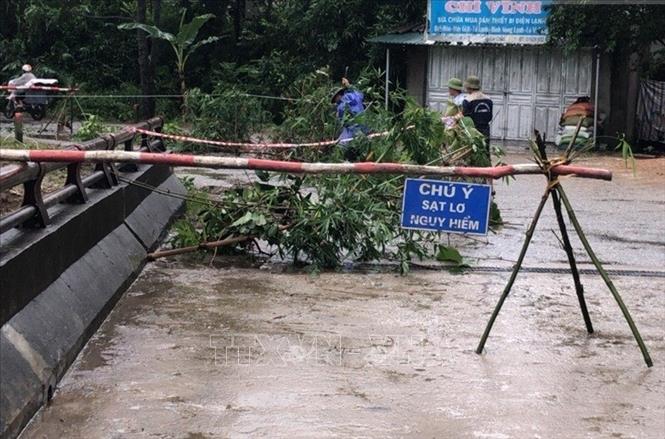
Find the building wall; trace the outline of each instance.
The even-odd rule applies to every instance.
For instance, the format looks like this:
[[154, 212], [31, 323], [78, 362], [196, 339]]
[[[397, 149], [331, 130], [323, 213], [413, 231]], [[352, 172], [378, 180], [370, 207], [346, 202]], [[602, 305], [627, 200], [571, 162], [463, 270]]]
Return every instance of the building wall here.
[[406, 86], [409, 95], [413, 97], [420, 106], [425, 104], [427, 86], [426, 88], [427, 58], [427, 54], [428, 48], [424, 46], [414, 46], [407, 49], [406, 54], [406, 63], [407, 67]]
[[480, 76], [484, 92], [494, 100], [494, 119], [491, 130], [493, 138], [506, 141], [527, 140], [531, 137], [534, 129], [538, 129], [549, 140], [553, 140], [558, 129], [559, 118], [565, 107], [581, 96], [593, 96], [593, 57], [590, 50], [581, 50], [566, 56], [562, 51], [550, 48], [529, 46], [515, 47], [478, 46], [470, 47], [434, 46], [429, 49], [428, 77], [426, 105], [433, 109], [443, 110], [448, 97], [447, 82], [450, 77], [464, 78], [471, 74]]

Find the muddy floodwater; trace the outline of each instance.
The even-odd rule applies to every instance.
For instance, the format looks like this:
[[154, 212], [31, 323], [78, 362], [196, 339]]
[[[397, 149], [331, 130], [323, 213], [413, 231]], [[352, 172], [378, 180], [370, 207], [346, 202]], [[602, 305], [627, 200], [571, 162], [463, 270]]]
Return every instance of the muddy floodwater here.
[[[636, 178], [616, 158], [596, 158], [592, 163], [616, 171], [614, 183], [565, 179], [563, 183], [594, 248], [614, 273], [613, 278], [639, 328], [656, 365], [648, 369], [620, 311], [599, 275], [585, 272], [582, 279], [596, 333], [587, 335], [569, 274], [528, 272], [520, 275], [494, 327], [482, 356], [474, 352], [486, 323], [510, 274], [503, 270], [515, 261], [523, 234], [545, 186], [542, 177], [526, 177], [497, 187], [497, 198], [507, 225], [486, 239], [463, 241], [454, 237], [472, 265], [498, 269], [460, 275], [441, 270], [415, 270], [404, 278], [386, 269], [356, 269], [314, 276], [276, 264], [250, 265], [239, 259], [220, 258], [211, 265], [187, 257], [149, 264], [113, 310], [60, 383], [52, 401], [25, 430], [21, 438], [419, 438], [665, 438], [665, 169], [663, 160], [645, 160]], [[525, 263], [530, 268], [565, 268], [565, 256], [552, 233], [556, 220], [549, 205]], [[215, 175], [200, 173], [197, 183], [215, 181]], [[591, 268], [582, 251], [575, 251], [584, 269]]]

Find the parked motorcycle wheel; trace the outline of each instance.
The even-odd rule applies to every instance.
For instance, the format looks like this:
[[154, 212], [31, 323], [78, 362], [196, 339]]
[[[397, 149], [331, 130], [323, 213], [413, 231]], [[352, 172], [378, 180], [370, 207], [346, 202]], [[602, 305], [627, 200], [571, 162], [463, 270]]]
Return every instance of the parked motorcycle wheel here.
[[32, 107], [31, 111], [30, 111], [32, 119], [36, 121], [40, 121], [46, 114], [46, 107], [43, 105], [39, 105]]
[[15, 108], [14, 106], [10, 101], [5, 108], [3, 112], [4, 116], [8, 119], [13, 119], [14, 114], [15, 112]]

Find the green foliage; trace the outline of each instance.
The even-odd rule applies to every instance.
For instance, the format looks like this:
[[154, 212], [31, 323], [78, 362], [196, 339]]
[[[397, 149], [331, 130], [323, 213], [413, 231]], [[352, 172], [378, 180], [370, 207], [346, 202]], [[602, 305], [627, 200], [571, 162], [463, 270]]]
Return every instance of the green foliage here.
[[189, 198], [186, 204], [186, 212], [183, 218], [175, 222], [173, 229], [174, 234], [170, 241], [175, 247], [184, 247], [196, 245], [202, 240], [206, 240], [206, 236], [200, 232], [204, 225], [201, 221], [201, 213], [215, 204], [210, 200], [206, 192], [196, 188], [193, 178], [188, 177], [179, 178], [187, 190]]
[[[79, 85], [82, 94], [137, 94], [139, 80], [137, 30], [152, 37], [151, 58], [155, 66], [155, 91], [159, 94], [172, 94], [174, 90], [196, 87], [208, 92], [222, 82], [232, 88], [255, 94], [279, 96], [292, 87], [294, 83], [320, 66], [330, 65], [330, 75], [338, 80], [348, 65], [351, 78], [357, 78], [368, 62], [382, 62], [383, 49], [366, 42], [367, 38], [410, 23], [422, 22], [426, 4], [421, 0], [343, 0], [234, 2], [229, 0], [176, 2], [162, 0], [158, 27], [135, 23], [137, 8], [135, 0], [68, 0], [64, 8], [62, 0], [4, 0], [0, 9], [0, 83], [20, 74], [21, 64], [32, 63], [37, 75], [58, 78], [63, 85]], [[115, 120], [125, 121], [134, 118], [134, 99], [99, 98], [82, 100], [85, 111]], [[177, 114], [181, 102], [168, 98], [157, 98], [158, 114]], [[275, 122], [280, 122], [284, 103], [278, 100], [266, 100], [262, 105], [272, 113]], [[147, 20], [153, 20], [157, 2], [147, 2]], [[224, 44], [209, 44], [214, 41], [224, 41]]]
[[[261, 100], [250, 97], [236, 89], [227, 89], [222, 86], [215, 88], [213, 94], [205, 94], [197, 89], [191, 90], [188, 95], [188, 104], [192, 122], [192, 130], [200, 137], [233, 141], [249, 141], [251, 135], [259, 131], [270, 117], [263, 109]], [[198, 150], [206, 149], [206, 146], [198, 146]]]
[[252, 12], [255, 18], [244, 23], [245, 26], [239, 46], [246, 49], [246, 56], [251, 59], [257, 59], [278, 50], [280, 57], [292, 60], [301, 72], [312, 71], [320, 66], [331, 65], [334, 77], [340, 77], [348, 65], [354, 78], [366, 64], [374, 46], [367, 44], [366, 39], [408, 23], [422, 22], [426, 9], [426, 3], [421, 0], [321, 0], [309, 1], [287, 1], [258, 3]]
[[489, 219], [490, 225], [495, 226], [503, 225], [503, 220], [501, 214], [501, 213], [496, 202], [495, 201], [491, 201], [490, 208], [490, 217]]
[[[85, 113], [95, 114], [107, 121], [115, 121], [122, 122], [133, 121], [136, 116], [135, 105], [139, 104], [136, 98], [86, 98], [77, 100]], [[123, 83], [118, 88], [112, 89], [101, 89], [95, 92], [96, 95], [105, 96], [121, 95], [125, 96], [140, 95], [140, 88], [131, 83]], [[80, 86], [87, 88], [87, 83]], [[63, 100], [64, 103], [68, 104], [67, 100]]]
[[440, 114], [415, 104], [412, 100], [406, 99], [403, 115], [402, 128], [403, 130], [397, 140], [404, 142], [406, 152], [411, 156], [416, 163], [421, 164], [429, 164], [435, 158], [440, 155], [447, 135], [444, 124], [442, 123]]
[[[281, 257], [291, 257], [294, 262], [308, 262], [314, 270], [338, 267], [345, 258], [369, 261], [388, 257], [405, 261], [404, 270], [408, 269], [408, 263], [414, 256], [424, 257], [432, 253], [427, 244], [436, 241], [433, 234], [416, 234], [399, 229], [399, 217], [400, 193], [404, 178], [368, 177], [342, 175], [311, 178], [287, 176], [279, 185], [262, 182], [224, 192], [217, 203], [203, 206], [194, 213], [190, 212], [185, 221], [199, 225], [198, 240], [213, 240], [242, 235], [253, 236], [268, 242]], [[196, 227], [181, 224], [176, 227], [176, 244], [189, 244], [197, 241], [192, 239], [192, 232]]]
[[633, 153], [631, 144], [626, 140], [625, 134], [621, 134], [618, 139], [618, 142], [615, 150], [620, 150], [626, 167], [627, 169], [629, 161], [634, 176], [636, 175], [637, 169], [636, 162]]
[[[356, 83], [351, 85], [365, 95], [366, 111], [349, 122], [363, 124], [375, 132], [387, 132], [387, 136], [370, 140], [361, 136], [348, 144], [357, 159], [377, 161], [412, 161], [419, 164], [439, 164], [452, 162], [477, 166], [489, 166], [483, 135], [477, 131], [469, 118], [464, 118], [453, 129], [445, 129], [440, 113], [421, 107], [400, 88], [389, 95], [388, 109], [384, 107], [383, 84], [383, 71], [369, 68], [364, 70]], [[335, 108], [330, 100], [335, 91], [340, 88], [332, 82], [328, 69], [321, 69], [304, 76], [290, 87], [285, 94], [295, 100], [286, 104], [282, 123], [277, 129], [276, 134], [279, 140], [290, 142], [312, 142], [337, 138], [342, 127], [335, 115]], [[303, 148], [291, 153], [290, 158], [309, 161], [342, 159], [339, 148], [323, 150]], [[504, 153], [500, 148], [494, 148], [492, 153], [499, 157]]]
[[[315, 270], [338, 267], [345, 259], [365, 261], [391, 259], [399, 261], [402, 272], [407, 272], [413, 259], [432, 258], [445, 253], [441, 248], [440, 234], [402, 230], [400, 226], [401, 199], [404, 177], [378, 175], [292, 176], [271, 177], [267, 172], [256, 172], [259, 182], [225, 191], [215, 203], [201, 207], [191, 221], [198, 233], [200, 241], [221, 239], [239, 235], [255, 237], [270, 244], [275, 253], [298, 262], [307, 262]], [[376, 132], [386, 131], [388, 135], [371, 139], [361, 136], [348, 144], [360, 160], [430, 164], [453, 163], [478, 165], [474, 154], [485, 157], [484, 141], [470, 121], [463, 120], [455, 130], [446, 130], [438, 113], [420, 107], [401, 91], [391, 94], [389, 107], [395, 110], [385, 110], [380, 92], [380, 72], [369, 71], [354, 85], [367, 96], [367, 110], [353, 122], [363, 123]], [[282, 140], [307, 142], [336, 137], [340, 127], [329, 99], [336, 88], [325, 70], [320, 70], [295, 82], [288, 92], [289, 96], [297, 99], [286, 104], [283, 124], [275, 131]], [[312, 161], [343, 161], [341, 147], [334, 146], [328, 149], [302, 148], [289, 153], [290, 158]], [[213, 112], [225, 107], [224, 101], [213, 101], [214, 97], [200, 97], [211, 101], [206, 103], [211, 109], [207, 117], [217, 124], [232, 121], [233, 114], [220, 115]], [[232, 134], [210, 128], [205, 136], [228, 137]], [[191, 242], [191, 228], [182, 225], [183, 242]], [[244, 243], [226, 251], [234, 251], [254, 244]], [[202, 110], [194, 105], [198, 112], [195, 120], [204, 119]], [[239, 96], [231, 94], [227, 99], [233, 104]], [[454, 140], [453, 146], [445, 143]], [[196, 135], [203, 134], [195, 128]]]
[[[155, 26], [141, 23], [125, 23], [118, 26], [118, 29], [125, 30], [141, 30], [145, 32], [152, 38], [167, 41], [175, 54], [176, 60], [176, 67], [180, 83], [180, 91], [184, 96], [187, 89], [185, 79], [185, 68], [190, 57], [196, 50], [205, 45], [218, 41], [219, 37], [212, 36], [195, 42], [200, 31], [205, 23], [214, 18], [214, 14], [205, 14], [195, 17], [189, 22], [185, 24], [185, 19], [187, 11], [183, 9], [177, 34], [173, 34], [162, 30]], [[183, 112], [187, 107], [186, 98], [183, 102]]]
[[619, 4], [607, 2], [603, 4], [595, 4], [585, 0], [581, 0], [574, 4], [568, 3], [554, 6], [548, 20], [549, 37], [550, 43], [561, 46], [570, 51], [583, 47], [598, 47], [606, 51], [612, 51], [622, 45], [634, 50], [639, 50], [649, 47], [652, 43], [659, 41], [665, 45], [665, 38], [662, 30], [665, 26], [665, 8], [661, 5], [651, 5], [642, 3], [630, 4]]
[[84, 84], [88, 90], [113, 88], [134, 79], [127, 67], [135, 64], [135, 39], [125, 40], [114, 27], [109, 27], [97, 17], [116, 15], [119, 10], [120, 1], [70, 0], [64, 8], [63, 2], [58, 0], [4, 0], [0, 9], [0, 81], [4, 82], [20, 72], [22, 63], [31, 63], [37, 76], [58, 78], [62, 84]]
[[312, 73], [307, 74], [293, 83], [286, 91], [285, 95], [294, 101], [288, 102], [284, 108], [283, 121], [277, 133], [280, 140], [291, 142], [306, 142], [314, 140], [314, 136], [318, 136], [318, 140], [334, 138], [338, 134], [339, 125], [335, 117], [334, 108], [330, 101], [334, 90], [330, 75], [327, 69], [319, 69]]
[[78, 140], [85, 141], [93, 139], [98, 137], [101, 135], [110, 131], [108, 127], [104, 124], [102, 120], [99, 116], [92, 114], [86, 114], [85, 119], [81, 125], [81, 126], [76, 132], [73, 137]]
[[457, 249], [451, 247], [441, 246], [437, 254], [436, 259], [442, 262], [452, 262], [456, 264], [462, 264], [463, 258]]
[[[169, 121], [164, 123], [162, 130], [162, 132], [166, 134], [179, 135], [188, 135], [188, 133], [181, 127], [177, 121]], [[200, 146], [184, 142], [169, 140], [168, 146], [170, 150], [179, 152], [188, 151], [195, 151]], [[185, 184], [185, 181], [182, 182]]]
[[165, 40], [170, 44], [176, 56], [178, 69], [184, 71], [184, 67], [190, 55], [202, 46], [219, 40], [219, 37], [210, 37], [194, 43], [202, 26], [209, 20], [215, 17], [213, 14], [206, 14], [195, 17], [188, 23], [184, 23], [186, 10], [183, 10], [179, 27], [178, 34], [174, 34], [163, 31], [156, 26], [139, 23], [125, 23], [118, 26], [118, 29], [125, 30], [134, 30], [138, 29], [147, 33], [152, 38]]

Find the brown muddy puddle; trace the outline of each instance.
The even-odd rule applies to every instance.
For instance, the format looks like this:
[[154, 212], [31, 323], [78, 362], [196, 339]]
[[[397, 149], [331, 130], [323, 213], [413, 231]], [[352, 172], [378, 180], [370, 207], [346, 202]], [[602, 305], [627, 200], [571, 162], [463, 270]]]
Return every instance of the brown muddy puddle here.
[[21, 437], [115, 438], [346, 437], [578, 438], [585, 437], [661, 438], [665, 429], [665, 364], [664, 279], [616, 278], [616, 283], [636, 319], [656, 365], [647, 370], [627, 325], [601, 280], [588, 276], [583, 279], [597, 334], [586, 335], [570, 279], [566, 276], [526, 274], [517, 283], [498, 320], [482, 357], [473, 351], [508, 274], [456, 275], [443, 272], [415, 272], [404, 278], [390, 273], [324, 273], [316, 277], [301, 273], [277, 273], [251, 268], [214, 268], [169, 262], [152, 263], [124, 296], [60, 384], [52, 403], [38, 415]]
[[[495, 325], [482, 357], [474, 352], [488, 318], [508, 278], [509, 272], [453, 274], [443, 271], [415, 271], [404, 278], [384, 269], [327, 273], [314, 276], [280, 265], [263, 265], [261, 260], [218, 257], [210, 266], [210, 259], [180, 258], [150, 264], [121, 300], [62, 380], [51, 404], [37, 415], [21, 438], [312, 438], [663, 438], [665, 429], [665, 277], [613, 277], [650, 350], [655, 366], [648, 370], [620, 310], [597, 274], [582, 277], [596, 334], [586, 335], [570, 275], [521, 273]], [[613, 169], [615, 176], [613, 183], [566, 178], [562, 182], [594, 249], [609, 269], [663, 270], [665, 263], [665, 159], [638, 161], [638, 176], [633, 176], [618, 157], [591, 157], [585, 164]], [[521, 177], [514, 182], [494, 186], [506, 226], [485, 239], [450, 238], [473, 266], [511, 267], [517, 257], [525, 231], [546, 183], [539, 177]], [[552, 208], [547, 207], [524, 263], [531, 267], [566, 267], [566, 258], [555, 237], [556, 221]], [[200, 173], [204, 185], [226, 187], [245, 178], [236, 172]], [[583, 269], [591, 266], [575, 237], [576, 255]], [[511, 163], [528, 161], [524, 154], [508, 157]]]

